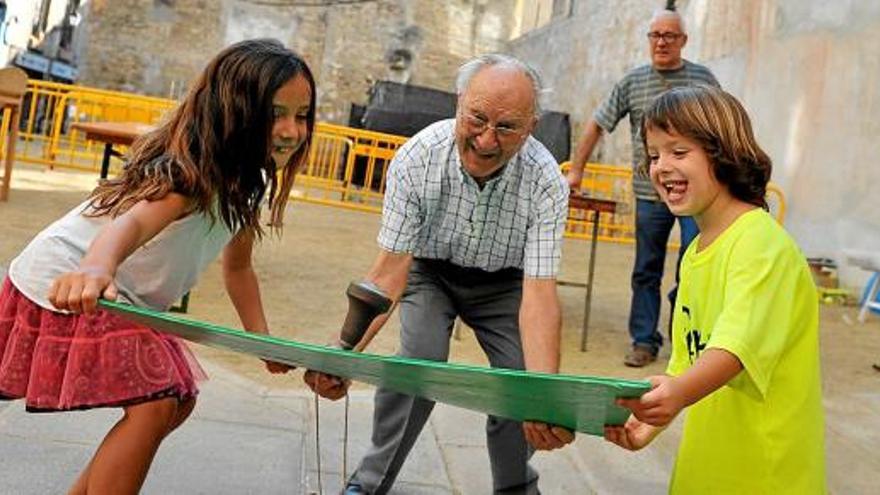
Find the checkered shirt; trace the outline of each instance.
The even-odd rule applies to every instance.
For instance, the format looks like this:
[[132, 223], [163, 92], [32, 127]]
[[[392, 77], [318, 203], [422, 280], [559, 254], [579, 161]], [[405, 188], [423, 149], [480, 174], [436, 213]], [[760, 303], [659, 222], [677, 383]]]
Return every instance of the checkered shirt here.
[[512, 157], [499, 175], [486, 182], [482, 189], [462, 167], [454, 136], [455, 120], [451, 119], [432, 124], [407, 141], [397, 152], [388, 170], [381, 228], [378, 237], [380, 247], [394, 253], [412, 253], [415, 257], [446, 260], [460, 266], [493, 271], [510, 267], [522, 269], [527, 278], [555, 278], [559, 267], [564, 226], [566, 221], [569, 189], [556, 161], [543, 145], [530, 136], [516, 155]]

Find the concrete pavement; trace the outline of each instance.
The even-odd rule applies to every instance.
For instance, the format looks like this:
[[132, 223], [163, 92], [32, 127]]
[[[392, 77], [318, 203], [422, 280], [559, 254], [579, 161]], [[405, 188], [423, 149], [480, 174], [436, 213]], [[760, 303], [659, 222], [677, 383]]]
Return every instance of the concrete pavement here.
[[[311, 494], [320, 493], [314, 432], [314, 397], [304, 391], [268, 389], [208, 361], [201, 360], [211, 379], [203, 384], [199, 402], [193, 416], [162, 445], [144, 488], [144, 494]], [[0, 457], [3, 461], [0, 493], [13, 495], [64, 493], [91, 455], [102, 437], [119, 416], [119, 410], [98, 410], [60, 414], [26, 414], [22, 402], [0, 402]], [[398, 495], [489, 494], [491, 489], [482, 415], [439, 404], [405, 465], [393, 492]], [[634, 455], [612, 447], [600, 439], [581, 435], [572, 447], [550, 453], [537, 453], [534, 462], [542, 475], [540, 486], [544, 494], [579, 493], [664, 493], [678, 435], [663, 435], [651, 449]], [[326, 494], [336, 494], [341, 489], [344, 403], [320, 401], [321, 487]], [[347, 474], [351, 471], [367, 448], [371, 427], [372, 391], [354, 391], [350, 403]]]

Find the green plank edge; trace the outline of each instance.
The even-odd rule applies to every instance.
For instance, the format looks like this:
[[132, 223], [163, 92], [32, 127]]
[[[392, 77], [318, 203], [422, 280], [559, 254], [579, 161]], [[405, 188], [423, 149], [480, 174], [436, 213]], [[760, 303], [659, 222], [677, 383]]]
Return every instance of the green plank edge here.
[[154, 329], [171, 333], [197, 343], [245, 353], [294, 366], [316, 370], [387, 388], [399, 392], [519, 421], [530, 420], [560, 425], [575, 431], [602, 436], [604, 425], [620, 425], [628, 418], [630, 412], [616, 405], [613, 400], [620, 397], [638, 397], [651, 388], [648, 381], [574, 375], [541, 373], [346, 351], [337, 348], [299, 342], [237, 330], [112, 301], [101, 300], [99, 304], [103, 309]]

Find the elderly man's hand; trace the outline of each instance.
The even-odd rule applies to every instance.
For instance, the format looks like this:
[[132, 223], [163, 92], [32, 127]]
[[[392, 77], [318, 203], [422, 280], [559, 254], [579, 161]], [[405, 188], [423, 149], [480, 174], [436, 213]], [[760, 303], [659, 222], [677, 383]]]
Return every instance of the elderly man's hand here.
[[294, 366], [281, 363], [264, 359], [263, 361], [266, 369], [269, 373], [274, 374], [284, 374], [297, 368]]
[[316, 371], [311, 370], [307, 370], [303, 376], [304, 382], [315, 392], [322, 397], [331, 400], [338, 400], [346, 395], [351, 382], [350, 380]]
[[575, 437], [574, 433], [562, 427], [539, 422], [525, 421], [523, 427], [526, 439], [536, 450], [554, 450], [565, 446], [573, 441]]

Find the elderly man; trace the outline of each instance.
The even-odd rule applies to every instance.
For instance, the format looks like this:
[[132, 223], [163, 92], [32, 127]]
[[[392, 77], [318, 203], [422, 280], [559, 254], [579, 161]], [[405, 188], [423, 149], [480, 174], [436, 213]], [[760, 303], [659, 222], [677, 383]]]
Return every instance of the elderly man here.
[[[443, 361], [448, 360], [450, 336], [456, 316], [472, 327], [492, 366], [553, 373], [558, 372], [561, 311], [555, 288], [569, 189], [552, 155], [529, 134], [536, 126], [541, 88], [537, 73], [518, 60], [498, 54], [482, 56], [461, 66], [457, 80], [458, 106], [456, 119], [438, 122], [423, 130], [400, 147], [388, 171], [382, 223], [378, 238], [381, 251], [366, 278], [394, 299], [400, 299], [400, 356]], [[345, 493], [384, 494], [390, 489], [435, 403], [381, 389], [376, 391], [372, 446], [348, 482]], [[574, 438], [565, 429], [532, 422], [521, 423], [490, 416], [487, 422], [487, 440], [495, 492], [504, 493], [537, 493], [537, 473], [528, 463], [534, 449], [558, 449]], [[343, 397], [348, 383], [309, 371], [305, 380], [325, 398]], [[364, 338], [368, 341], [385, 321], [382, 315], [375, 320]]]
[[[627, 366], [641, 367], [655, 360], [664, 339], [658, 330], [661, 301], [660, 290], [668, 239], [676, 219], [653, 188], [646, 170], [642, 170], [645, 153], [641, 135], [644, 110], [656, 96], [673, 87], [694, 84], [719, 85], [708, 68], [683, 59], [680, 54], [688, 39], [683, 21], [678, 12], [662, 10], [655, 13], [650, 22], [647, 35], [651, 63], [633, 69], [616, 84], [611, 93], [586, 124], [585, 130], [576, 147], [568, 177], [569, 185], [574, 188], [580, 187], [584, 167], [596, 144], [604, 132], [612, 132], [620, 120], [629, 115], [632, 148], [633, 188], [636, 199], [636, 257], [631, 279], [632, 295], [629, 323], [632, 347], [623, 360]], [[690, 217], [679, 218], [681, 237], [679, 262], [687, 246], [697, 234], [696, 224]], [[670, 302], [674, 306], [676, 292], [674, 288], [669, 295]]]

